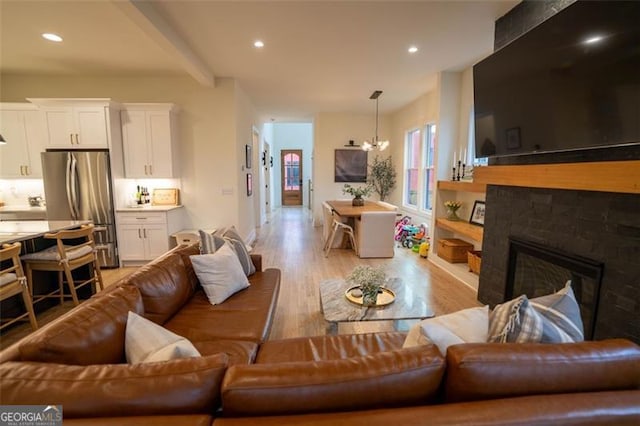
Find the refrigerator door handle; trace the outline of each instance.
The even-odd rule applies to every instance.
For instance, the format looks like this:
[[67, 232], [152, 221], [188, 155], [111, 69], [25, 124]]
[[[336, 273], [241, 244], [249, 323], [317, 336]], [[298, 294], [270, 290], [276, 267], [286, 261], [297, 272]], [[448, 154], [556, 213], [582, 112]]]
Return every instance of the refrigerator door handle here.
[[71, 193], [73, 208], [73, 219], [78, 221], [80, 214], [78, 204], [77, 186], [78, 182], [77, 171], [77, 161], [75, 157], [71, 154], [72, 159], [71, 164], [71, 170], [70, 168], [71, 174]]
[[72, 188], [71, 190], [72, 182], [72, 157], [70, 153], [67, 156], [67, 160], [65, 176], [66, 190], [67, 199], [69, 210], [71, 214], [72, 219], [76, 220], [76, 216], [72, 196]]

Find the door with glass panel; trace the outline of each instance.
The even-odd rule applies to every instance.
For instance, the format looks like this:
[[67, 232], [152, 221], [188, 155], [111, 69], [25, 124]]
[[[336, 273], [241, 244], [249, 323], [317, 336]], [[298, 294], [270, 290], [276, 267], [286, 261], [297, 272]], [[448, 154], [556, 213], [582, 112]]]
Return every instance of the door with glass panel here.
[[282, 206], [302, 205], [303, 195], [302, 191], [303, 187], [302, 175], [302, 150], [281, 150], [281, 180]]

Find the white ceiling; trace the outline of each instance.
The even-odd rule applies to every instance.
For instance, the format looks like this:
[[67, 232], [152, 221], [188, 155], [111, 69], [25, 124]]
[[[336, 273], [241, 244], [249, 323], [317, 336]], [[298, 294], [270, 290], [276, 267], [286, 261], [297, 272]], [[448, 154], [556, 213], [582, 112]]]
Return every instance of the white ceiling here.
[[[465, 69], [492, 51], [494, 22], [519, 1], [290, 1], [278, 2], [163, 0], [141, 5], [136, 0], [50, 1], [0, 0], [0, 72], [5, 73], [84, 75], [147, 75], [154, 74], [207, 75], [236, 78], [260, 113], [280, 121], [309, 119], [316, 112], [371, 112], [375, 110], [369, 95], [376, 89], [385, 91], [379, 101], [382, 114], [400, 108], [434, 87], [437, 71]], [[64, 38], [64, 43], [56, 44], [40, 38], [42, 32], [55, 32]], [[262, 39], [266, 46], [259, 51], [252, 46], [255, 39]], [[411, 45], [419, 46], [418, 53], [411, 55], [406, 50]], [[155, 18], [147, 22], [149, 6]], [[146, 8], [146, 17], [141, 17], [137, 10]]]

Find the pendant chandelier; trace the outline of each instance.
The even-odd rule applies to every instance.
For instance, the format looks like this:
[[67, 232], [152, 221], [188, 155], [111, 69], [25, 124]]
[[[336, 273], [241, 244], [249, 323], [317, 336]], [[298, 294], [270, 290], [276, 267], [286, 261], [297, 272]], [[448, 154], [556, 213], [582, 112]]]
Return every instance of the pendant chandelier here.
[[388, 147], [390, 143], [388, 140], [380, 141], [378, 139], [378, 99], [382, 92], [383, 91], [377, 90], [371, 94], [370, 99], [375, 99], [376, 103], [376, 114], [375, 135], [371, 141], [364, 140], [362, 147], [362, 150], [367, 151], [377, 150], [382, 151]]

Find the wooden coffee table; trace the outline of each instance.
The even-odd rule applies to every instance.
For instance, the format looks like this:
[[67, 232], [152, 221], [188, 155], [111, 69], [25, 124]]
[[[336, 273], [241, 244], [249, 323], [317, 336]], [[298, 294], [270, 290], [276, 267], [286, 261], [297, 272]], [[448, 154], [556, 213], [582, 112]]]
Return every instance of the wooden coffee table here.
[[321, 309], [325, 319], [328, 323], [328, 334], [337, 334], [339, 322], [347, 322], [393, 320], [393, 321], [430, 318], [434, 316], [433, 312], [427, 305], [423, 292], [417, 292], [403, 284], [402, 280], [398, 278], [390, 278], [386, 286], [394, 292], [396, 297], [393, 303], [380, 307], [364, 307], [349, 301], [345, 296], [345, 291], [352, 286], [342, 279], [332, 279], [320, 281], [320, 295]]

